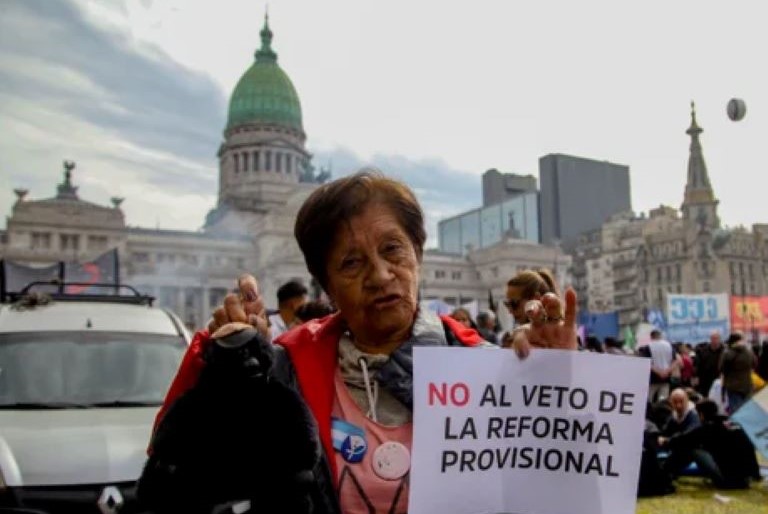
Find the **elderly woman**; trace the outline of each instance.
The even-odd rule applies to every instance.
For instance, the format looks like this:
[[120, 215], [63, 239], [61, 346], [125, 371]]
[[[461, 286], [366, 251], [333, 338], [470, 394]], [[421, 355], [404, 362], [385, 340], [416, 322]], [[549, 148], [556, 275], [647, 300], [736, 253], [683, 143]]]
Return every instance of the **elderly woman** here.
[[578, 346], [575, 328], [576, 302], [575, 292], [569, 288], [565, 295], [565, 316], [563, 316], [562, 305], [558, 297], [558, 291], [554, 278], [547, 269], [524, 270], [508, 281], [504, 304], [515, 320], [516, 327], [502, 338], [502, 347], [511, 347], [522, 359], [528, 355], [532, 347], [577, 350]]
[[[309, 321], [275, 340], [271, 380], [294, 389], [311, 414], [310, 434], [320, 442], [320, 458], [311, 471], [310, 496], [305, 512], [321, 513], [406, 512], [408, 500], [413, 399], [412, 382], [412, 352], [414, 346], [486, 346], [476, 332], [451, 318], [418, 309], [419, 273], [426, 236], [423, 213], [413, 193], [405, 185], [374, 172], [364, 171], [321, 186], [305, 201], [295, 223], [295, 235], [310, 273], [318, 280], [339, 311], [322, 319]], [[243, 277], [239, 282], [242, 295], [226, 297], [224, 306], [216, 311], [208, 332], [198, 333], [166, 401], [166, 405], [190, 388], [205, 365], [202, 350], [211, 338], [221, 338], [238, 331], [247, 323], [263, 328], [263, 306], [254, 277]], [[563, 331], [548, 334], [559, 337], [575, 328], [559, 321]], [[268, 416], [262, 423], [275, 423]]]

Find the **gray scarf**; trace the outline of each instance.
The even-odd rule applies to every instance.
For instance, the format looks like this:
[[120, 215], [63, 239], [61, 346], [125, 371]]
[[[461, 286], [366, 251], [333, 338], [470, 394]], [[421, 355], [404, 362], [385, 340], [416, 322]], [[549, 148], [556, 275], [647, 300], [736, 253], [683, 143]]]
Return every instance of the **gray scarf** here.
[[[375, 410], [378, 420], [384, 425], [395, 426], [407, 423], [411, 419], [413, 403], [413, 346], [444, 346], [448, 344], [442, 322], [437, 315], [427, 310], [420, 310], [417, 314], [410, 338], [389, 355], [371, 354], [363, 352], [356, 348], [349, 334], [344, 334], [339, 343], [339, 365], [342, 377], [357, 405], [364, 411]], [[369, 405], [364, 376], [360, 359], [364, 359], [373, 383], [371, 386], [374, 390], [374, 406]]]

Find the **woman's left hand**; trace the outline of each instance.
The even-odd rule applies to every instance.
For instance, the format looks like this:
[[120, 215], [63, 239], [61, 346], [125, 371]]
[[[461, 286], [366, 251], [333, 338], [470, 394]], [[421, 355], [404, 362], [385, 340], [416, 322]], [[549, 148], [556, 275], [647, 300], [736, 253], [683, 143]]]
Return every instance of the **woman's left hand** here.
[[259, 291], [258, 284], [255, 278], [249, 274], [242, 274], [237, 281], [239, 294], [229, 294], [225, 297], [223, 305], [214, 310], [212, 318], [208, 325], [208, 331], [214, 337], [222, 337], [241, 330], [250, 326], [254, 327], [265, 337], [269, 339], [269, 331], [264, 303]]
[[546, 294], [541, 301], [543, 309], [532, 309], [529, 315], [530, 322], [520, 326], [505, 335], [501, 346], [513, 348], [520, 358], [526, 358], [533, 347], [540, 348], [563, 349], [574, 350], [578, 349], [576, 319], [576, 306], [577, 302], [576, 293], [572, 288], [568, 288], [565, 293], [565, 316], [558, 314], [563, 312], [561, 300], [555, 294]]

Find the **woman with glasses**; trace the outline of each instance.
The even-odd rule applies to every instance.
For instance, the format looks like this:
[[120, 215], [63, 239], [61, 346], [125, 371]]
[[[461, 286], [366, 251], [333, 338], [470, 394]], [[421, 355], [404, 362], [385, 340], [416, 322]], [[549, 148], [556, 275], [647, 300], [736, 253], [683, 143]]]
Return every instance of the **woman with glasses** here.
[[572, 289], [568, 288], [565, 293], [565, 316], [554, 279], [549, 271], [544, 269], [522, 271], [508, 281], [504, 304], [515, 320], [515, 328], [503, 336], [502, 347], [512, 347], [521, 358], [526, 358], [532, 347], [566, 349], [576, 350], [578, 348], [576, 332], [571, 328], [575, 326], [576, 310], [576, 295]]

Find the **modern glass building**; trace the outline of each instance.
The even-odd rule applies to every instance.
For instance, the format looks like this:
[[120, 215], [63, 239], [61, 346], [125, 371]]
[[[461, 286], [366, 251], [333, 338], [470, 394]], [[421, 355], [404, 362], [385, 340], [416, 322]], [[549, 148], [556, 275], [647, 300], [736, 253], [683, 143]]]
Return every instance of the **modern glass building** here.
[[462, 255], [466, 254], [469, 248], [485, 248], [501, 241], [505, 236], [539, 243], [538, 196], [537, 192], [529, 192], [493, 205], [472, 210], [438, 222], [438, 246], [441, 252]]

